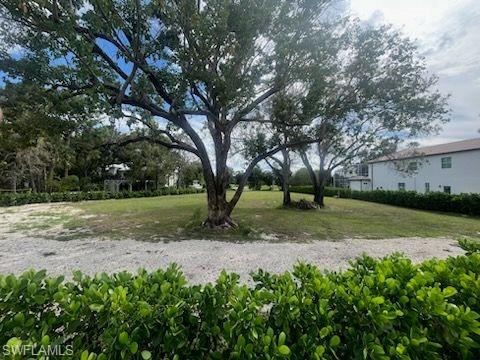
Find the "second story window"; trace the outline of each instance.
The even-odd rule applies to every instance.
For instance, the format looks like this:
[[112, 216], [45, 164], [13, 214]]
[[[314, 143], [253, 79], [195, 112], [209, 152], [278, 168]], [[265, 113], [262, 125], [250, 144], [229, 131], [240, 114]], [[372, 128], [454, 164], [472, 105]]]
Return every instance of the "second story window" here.
[[404, 191], [405, 189], [405, 183], [401, 182], [403, 183], [398, 183], [398, 190], [400, 191]]
[[452, 158], [450, 157], [445, 157], [441, 158], [441, 165], [442, 169], [451, 168], [452, 166]]
[[414, 161], [408, 164], [408, 168], [410, 172], [411, 171], [414, 172], [418, 170], [418, 163]]

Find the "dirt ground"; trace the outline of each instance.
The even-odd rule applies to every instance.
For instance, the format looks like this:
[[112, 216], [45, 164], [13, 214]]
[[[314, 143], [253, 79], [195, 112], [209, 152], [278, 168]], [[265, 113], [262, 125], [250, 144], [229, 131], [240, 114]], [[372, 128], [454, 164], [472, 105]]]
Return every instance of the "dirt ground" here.
[[[116, 240], [96, 238], [89, 235], [71, 240], [56, 241], [57, 234], [68, 234], [69, 230], [62, 227], [64, 219], [84, 216], [80, 211], [66, 204], [38, 204], [9, 208], [0, 208], [0, 273], [10, 273], [19, 274], [28, 269], [47, 269], [50, 275], [68, 275], [78, 269], [86, 273], [106, 272], [111, 273], [124, 270], [135, 271], [139, 268], [150, 270], [164, 267], [173, 262], [181, 266], [188, 279], [194, 283], [214, 282], [222, 269], [240, 274], [243, 281], [248, 281], [250, 272], [260, 268], [272, 272], [280, 272], [291, 270], [296, 261], [305, 261], [326, 269], [341, 269], [348, 266], [348, 261], [365, 253], [377, 257], [382, 257], [395, 252], [402, 252], [415, 262], [433, 257], [442, 258], [459, 255], [463, 253], [454, 240], [445, 238], [402, 238], [378, 240], [358, 239], [348, 239], [340, 241], [314, 241], [305, 243], [291, 242], [252, 241], [240, 243], [223, 241], [191, 240], [165, 242], [143, 242], [130, 239]], [[76, 229], [77, 233], [83, 229]]]

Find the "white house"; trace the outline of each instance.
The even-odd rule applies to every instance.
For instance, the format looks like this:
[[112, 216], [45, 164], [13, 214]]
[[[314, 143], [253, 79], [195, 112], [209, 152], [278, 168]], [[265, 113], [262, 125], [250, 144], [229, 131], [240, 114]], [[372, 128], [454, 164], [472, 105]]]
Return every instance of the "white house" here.
[[123, 178], [125, 173], [131, 169], [128, 166], [128, 165], [121, 163], [123, 164], [113, 164], [106, 166], [105, 170], [111, 175], [113, 176], [117, 176], [117, 175]]
[[171, 187], [175, 187], [178, 185], [179, 177], [179, 170], [177, 169], [176, 168], [173, 172], [166, 176], [166, 186]]
[[480, 193], [480, 138], [413, 149], [408, 149], [397, 152], [390, 155], [381, 157], [368, 162], [368, 174], [361, 174], [364, 176], [355, 176], [349, 179], [350, 188], [357, 190], [402, 190], [422, 192], [440, 191], [453, 194], [464, 193]]

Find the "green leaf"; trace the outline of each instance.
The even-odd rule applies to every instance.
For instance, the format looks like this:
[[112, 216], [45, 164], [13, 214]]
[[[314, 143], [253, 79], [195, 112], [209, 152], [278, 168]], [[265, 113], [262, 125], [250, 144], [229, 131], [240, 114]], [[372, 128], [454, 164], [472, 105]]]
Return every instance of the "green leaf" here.
[[443, 292], [444, 296], [448, 298], [448, 297], [455, 296], [453, 295], [457, 294], [457, 290], [454, 287], [450, 286], [446, 286], [448, 287], [444, 288], [442, 292]]
[[328, 327], [323, 327], [320, 331], [320, 337], [323, 338], [327, 336], [330, 332], [330, 328]]
[[380, 296], [372, 298], [372, 302], [375, 304], [379, 305], [384, 303], [384, 297]]
[[8, 340], [6, 345], [9, 347], [13, 348], [20, 347], [22, 344], [22, 340], [16, 337], [13, 337]]
[[341, 341], [339, 336], [335, 335], [330, 339], [329, 345], [332, 347], [337, 347], [339, 345]]
[[25, 319], [25, 315], [22, 313], [17, 313], [14, 317], [15, 322], [20, 325], [24, 323]]
[[100, 312], [104, 309], [104, 305], [102, 304], [92, 304], [90, 305], [89, 306], [90, 310], [94, 311], [95, 312]]
[[86, 350], [82, 352], [81, 357], [80, 359], [83, 360], [88, 360], [88, 354], [89, 354], [88, 350]]
[[396, 348], [396, 351], [400, 354], [404, 354], [405, 350], [405, 346], [403, 344], [399, 343]]
[[169, 282], [164, 282], [163, 284], [162, 282], [161, 289], [161, 293], [165, 295], [169, 292], [171, 285]]
[[132, 342], [131, 344], [130, 342], [129, 348], [132, 353], [132, 354], [136, 354], [138, 350], [138, 343], [136, 342]]
[[125, 332], [120, 333], [118, 339], [120, 344], [125, 345], [127, 345], [129, 342], [129, 337], [128, 333], [124, 331]]
[[152, 355], [151, 356], [151, 352], [147, 350], [143, 350], [141, 353], [142, 359], [145, 360], [150, 360]]
[[415, 346], [418, 346], [423, 343], [428, 342], [428, 339], [425, 337], [420, 337], [422, 338], [411, 339], [411, 344]]
[[323, 356], [323, 355], [325, 352], [325, 347], [322, 345], [320, 345], [316, 347], [315, 353], [319, 356]]
[[286, 356], [290, 354], [290, 350], [288, 346], [284, 345], [280, 345], [278, 348], [279, 353], [282, 355]]
[[265, 346], [269, 346], [271, 342], [271, 337], [267, 335], [266, 334], [263, 338], [263, 342]]
[[283, 332], [282, 331], [279, 335], [278, 341], [278, 345], [280, 346], [284, 344], [286, 340], [286, 334]]
[[50, 337], [47, 335], [46, 335], [42, 337], [41, 341], [41, 345], [44, 345], [45, 346], [50, 344]]

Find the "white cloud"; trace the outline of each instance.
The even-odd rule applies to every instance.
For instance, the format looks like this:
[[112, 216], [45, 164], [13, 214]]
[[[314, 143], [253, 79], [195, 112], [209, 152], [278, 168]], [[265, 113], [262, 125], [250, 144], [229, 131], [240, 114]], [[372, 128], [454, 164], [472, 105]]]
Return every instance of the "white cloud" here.
[[452, 111], [450, 123], [446, 124], [442, 132], [434, 138], [426, 139], [419, 139], [422, 145], [452, 141], [479, 136], [478, 131], [480, 127], [480, 15], [480, 1], [472, 0], [351, 0], [351, 8], [353, 13], [361, 18], [375, 23], [382, 22], [388, 22], [403, 30], [405, 34], [415, 39], [428, 64], [428, 70], [439, 76], [439, 89], [445, 94], [451, 94], [450, 105]]

